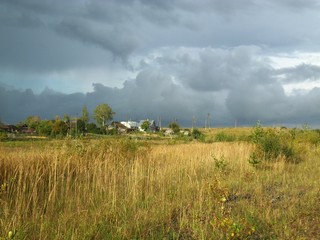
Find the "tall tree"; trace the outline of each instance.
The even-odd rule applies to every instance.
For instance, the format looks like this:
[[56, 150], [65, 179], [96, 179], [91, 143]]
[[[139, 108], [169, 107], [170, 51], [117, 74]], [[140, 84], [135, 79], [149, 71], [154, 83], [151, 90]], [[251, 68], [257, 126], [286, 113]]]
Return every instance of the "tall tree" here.
[[86, 124], [82, 118], [81, 118], [77, 120], [77, 131], [82, 134], [84, 134], [86, 131]]
[[172, 121], [169, 125], [169, 128], [173, 130], [174, 133], [179, 133], [180, 129], [180, 127], [176, 121], [173, 122]]
[[65, 122], [60, 119], [56, 119], [58, 120], [55, 120], [52, 126], [52, 132], [54, 136], [61, 135], [59, 136], [64, 136], [66, 135], [68, 130], [68, 126]]
[[104, 127], [108, 121], [112, 120], [115, 113], [113, 111], [111, 107], [107, 104], [99, 104], [94, 111], [94, 117], [97, 123], [102, 126]]
[[87, 109], [86, 105], [84, 105], [82, 109], [82, 115], [80, 119], [85, 123], [86, 126], [88, 124], [90, 119], [88, 110]]
[[141, 129], [145, 130], [143, 131], [148, 131], [150, 128], [150, 122], [147, 120], [145, 120], [141, 125]]
[[41, 120], [39, 116], [28, 116], [26, 120], [25, 119], [25, 124], [27, 125], [29, 129], [36, 129], [36, 127], [40, 124]]
[[66, 114], [65, 113], [63, 120], [65, 123], [69, 124], [70, 122], [70, 116]]
[[37, 132], [41, 135], [50, 136], [51, 132], [52, 134], [53, 122], [49, 120], [42, 120], [38, 126], [37, 127]]

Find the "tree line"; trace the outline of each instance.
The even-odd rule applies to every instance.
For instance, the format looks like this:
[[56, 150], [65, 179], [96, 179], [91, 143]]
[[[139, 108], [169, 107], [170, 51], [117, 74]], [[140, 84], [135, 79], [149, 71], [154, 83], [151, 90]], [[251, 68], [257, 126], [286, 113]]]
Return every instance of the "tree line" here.
[[18, 125], [25, 125], [30, 131], [34, 131], [40, 135], [55, 137], [70, 135], [79, 135], [87, 133], [101, 134], [105, 133], [107, 124], [112, 120], [115, 113], [112, 109], [108, 104], [104, 103], [97, 106], [93, 113], [93, 117], [96, 122], [90, 122], [90, 114], [85, 104], [82, 109], [82, 113], [80, 117], [71, 117], [68, 115], [64, 115], [62, 119], [60, 116], [56, 116], [55, 119], [49, 120], [43, 120], [38, 116], [30, 116], [23, 122]]
[[[45, 119], [42, 119], [38, 116], [28, 116], [26, 119], [15, 126], [13, 125], [9, 125], [16, 127], [8, 132], [15, 133], [23, 133], [34, 134], [57, 138], [55, 137], [75, 136], [84, 135], [88, 133], [95, 134], [108, 134], [106, 133], [114, 134], [118, 133], [116, 129], [107, 130], [108, 125], [113, 119], [115, 113], [112, 109], [108, 104], [104, 103], [104, 104], [97, 105], [93, 112], [93, 118], [94, 122], [90, 121], [90, 114], [85, 104], [82, 108], [81, 116], [71, 117], [66, 114], [62, 117], [58, 115], [53, 119], [49, 120]], [[180, 126], [178, 124], [175, 120], [168, 125], [169, 129], [171, 129], [173, 134], [179, 134], [180, 130]], [[150, 132], [150, 123], [148, 119], [142, 123], [141, 128], [146, 132]], [[0, 133], [4, 131], [0, 129]]]

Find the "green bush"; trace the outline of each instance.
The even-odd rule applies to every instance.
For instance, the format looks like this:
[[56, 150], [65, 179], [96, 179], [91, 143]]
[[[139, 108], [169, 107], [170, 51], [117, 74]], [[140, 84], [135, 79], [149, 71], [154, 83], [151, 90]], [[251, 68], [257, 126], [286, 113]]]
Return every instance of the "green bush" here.
[[256, 147], [255, 152], [250, 155], [249, 164], [256, 165], [264, 161], [276, 161], [280, 159], [280, 158], [284, 158], [286, 162], [297, 163], [301, 161], [301, 157], [299, 153], [295, 148], [296, 144], [295, 143], [297, 136], [296, 131], [291, 131], [288, 135], [288, 133], [285, 129], [279, 130], [273, 128], [269, 128], [265, 129], [261, 127], [260, 123], [258, 123], [251, 134], [251, 138]]
[[191, 135], [193, 139], [200, 140], [204, 140], [205, 136], [201, 131], [197, 129], [193, 129]]
[[171, 122], [168, 127], [173, 130], [174, 133], [177, 134], [178, 134], [180, 130], [180, 125], [179, 127], [178, 123], [174, 122]]
[[0, 142], [2, 140], [6, 140], [8, 138], [7, 133], [3, 132], [0, 132]]
[[220, 132], [216, 134], [214, 140], [214, 141], [219, 142], [231, 142], [236, 140], [236, 137], [234, 135], [230, 135], [223, 132]]

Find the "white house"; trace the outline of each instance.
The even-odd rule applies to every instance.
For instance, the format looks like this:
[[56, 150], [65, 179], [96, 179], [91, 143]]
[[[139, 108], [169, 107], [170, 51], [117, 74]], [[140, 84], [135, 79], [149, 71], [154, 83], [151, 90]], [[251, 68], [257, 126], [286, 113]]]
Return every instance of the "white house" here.
[[139, 124], [137, 122], [133, 121], [121, 121], [121, 125], [122, 124], [128, 128], [129, 129], [133, 130], [137, 130], [139, 128]]

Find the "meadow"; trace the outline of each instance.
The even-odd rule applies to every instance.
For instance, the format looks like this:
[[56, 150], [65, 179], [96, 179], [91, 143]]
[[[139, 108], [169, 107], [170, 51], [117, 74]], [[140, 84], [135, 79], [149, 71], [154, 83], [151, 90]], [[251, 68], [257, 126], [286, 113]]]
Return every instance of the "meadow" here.
[[232, 128], [200, 130], [206, 135], [201, 139], [193, 139], [189, 137], [137, 136], [109, 137], [98, 139], [92, 138], [26, 141], [5, 141], [0, 143], [0, 239], [317, 239], [320, 235], [320, 186], [319, 182], [320, 162], [319, 132], [309, 130]]

